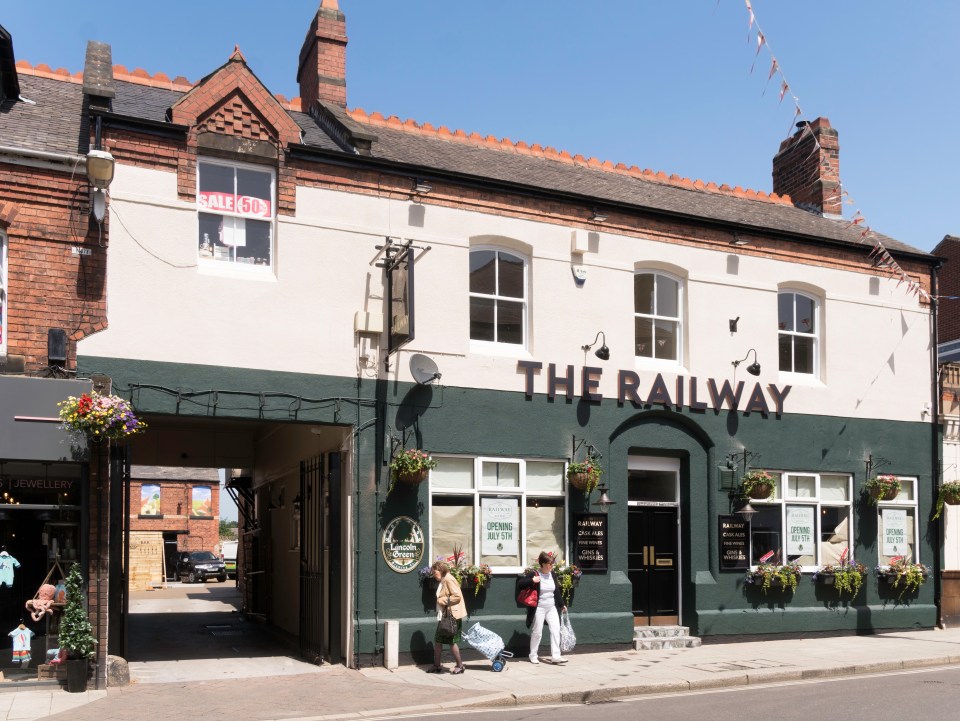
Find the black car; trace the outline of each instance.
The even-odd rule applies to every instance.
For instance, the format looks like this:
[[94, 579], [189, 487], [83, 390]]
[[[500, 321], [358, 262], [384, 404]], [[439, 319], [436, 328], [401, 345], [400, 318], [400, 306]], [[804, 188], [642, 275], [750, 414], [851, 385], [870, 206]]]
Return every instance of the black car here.
[[181, 579], [185, 578], [189, 583], [202, 582], [214, 578], [220, 582], [226, 582], [227, 574], [224, 562], [210, 551], [196, 551], [194, 552], [182, 552], [178, 554], [177, 569], [177, 576]]

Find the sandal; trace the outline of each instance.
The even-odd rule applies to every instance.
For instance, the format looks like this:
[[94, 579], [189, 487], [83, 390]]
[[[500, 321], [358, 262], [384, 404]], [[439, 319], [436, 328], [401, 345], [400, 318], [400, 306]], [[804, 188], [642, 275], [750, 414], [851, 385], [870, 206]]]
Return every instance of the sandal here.
[[451, 670], [451, 675], [463, 674], [465, 670], [466, 669], [462, 666], [458, 666]]

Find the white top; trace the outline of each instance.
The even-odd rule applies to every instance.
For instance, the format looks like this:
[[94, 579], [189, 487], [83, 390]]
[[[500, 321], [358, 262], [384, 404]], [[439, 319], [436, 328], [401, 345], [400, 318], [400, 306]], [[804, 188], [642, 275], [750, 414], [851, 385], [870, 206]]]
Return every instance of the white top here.
[[554, 598], [556, 589], [556, 585], [553, 579], [552, 573], [544, 573], [538, 570], [537, 572], [540, 578], [539, 588], [538, 603], [538, 607], [555, 607], [555, 602]]

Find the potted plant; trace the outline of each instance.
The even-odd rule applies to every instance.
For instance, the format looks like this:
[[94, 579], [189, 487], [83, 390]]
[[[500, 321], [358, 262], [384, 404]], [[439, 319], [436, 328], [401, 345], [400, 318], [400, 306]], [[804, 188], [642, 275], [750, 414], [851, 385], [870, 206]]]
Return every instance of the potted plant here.
[[796, 591], [801, 574], [801, 565], [794, 563], [780, 565], [769, 563], [760, 563], [755, 570], [748, 570], [745, 575], [745, 583], [749, 586], [758, 587], [765, 593], [771, 588], [779, 588], [785, 592], [789, 589], [790, 592]]
[[73, 563], [66, 579], [66, 603], [59, 626], [58, 641], [61, 651], [66, 656], [67, 690], [71, 692], [82, 692], [86, 690], [90, 660], [93, 656], [96, 643], [83, 601], [82, 578], [79, 564]]
[[603, 471], [599, 464], [599, 459], [591, 455], [586, 458], [583, 462], [572, 462], [568, 465], [567, 472], [567, 476], [569, 481], [574, 487], [587, 494], [591, 493], [597, 486]]
[[846, 557], [846, 549], [838, 564], [824, 564], [818, 571], [813, 574], [813, 582], [833, 586], [839, 595], [848, 593], [852, 599], [858, 594], [862, 586], [867, 570], [863, 563], [849, 561]]
[[881, 500], [886, 501], [895, 500], [901, 489], [901, 485], [898, 478], [893, 475], [885, 475], [881, 474], [873, 477], [868, 480], [865, 485], [865, 489], [869, 494], [873, 503], [876, 503]]
[[464, 567], [461, 572], [461, 586], [464, 588], [473, 588], [475, 597], [480, 591], [488, 586], [492, 579], [492, 570], [488, 564], [481, 564], [479, 565], [469, 565]]
[[92, 442], [99, 442], [105, 440], [122, 440], [130, 436], [141, 432], [147, 427], [146, 423], [136, 417], [129, 402], [117, 395], [103, 395], [93, 392], [79, 397], [70, 396], [67, 400], [58, 403], [60, 419], [65, 430], [83, 435]]
[[960, 481], [955, 480], [942, 483], [939, 490], [935, 509], [935, 513], [931, 519], [938, 519], [942, 513], [944, 504], [949, 505], [960, 505]]
[[917, 591], [927, 578], [929, 570], [924, 564], [914, 563], [902, 556], [897, 556], [890, 559], [889, 564], [877, 566], [876, 571], [878, 577], [884, 578], [891, 587], [900, 589], [901, 598], [905, 593]]
[[775, 494], [776, 486], [775, 480], [773, 476], [765, 471], [759, 470], [755, 470], [745, 474], [741, 480], [740, 488], [741, 496], [745, 498], [760, 500], [771, 498]]
[[420, 449], [407, 449], [394, 456], [389, 465], [390, 469], [391, 481], [388, 492], [392, 491], [397, 482], [412, 485], [416, 485], [426, 479], [430, 470], [436, 467], [437, 463], [430, 455]]

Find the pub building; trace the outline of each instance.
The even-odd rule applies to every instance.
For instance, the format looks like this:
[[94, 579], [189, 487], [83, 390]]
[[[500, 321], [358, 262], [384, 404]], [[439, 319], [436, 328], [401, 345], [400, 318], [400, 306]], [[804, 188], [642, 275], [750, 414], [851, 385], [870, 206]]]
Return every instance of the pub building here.
[[[523, 654], [529, 639], [515, 581], [544, 549], [584, 568], [570, 606], [579, 645], [628, 646], [641, 625], [678, 625], [703, 638], [790, 633], [862, 633], [938, 623], [937, 575], [907, 595], [871, 575], [853, 600], [810, 580], [817, 569], [849, 560], [882, 567], [898, 557], [937, 568], [939, 527], [929, 520], [939, 478], [933, 318], [937, 258], [887, 236], [867, 235], [841, 217], [839, 135], [824, 116], [802, 123], [773, 149], [773, 192], [721, 185], [350, 108], [347, 103], [346, 17], [335, 0], [322, 0], [294, 66], [301, 96], [288, 101], [264, 87], [238, 47], [198, 82], [176, 77], [176, 57], [163, 75], [112, 64], [109, 44], [91, 43], [81, 79], [22, 62], [12, 65], [35, 107], [15, 103], [0, 122], [12, 145], [31, 142], [31, 124], [51, 108], [84, 107], [88, 140], [76, 124], [46, 142], [103, 149], [116, 163], [105, 212], [123, 218], [102, 226], [104, 244], [90, 244], [94, 260], [106, 263], [108, 303], [98, 330], [75, 340], [78, 378], [102, 373], [150, 426], [128, 443], [130, 464], [225, 469], [240, 508], [240, 586], [244, 613], [299, 638], [304, 656], [352, 665], [430, 661], [436, 598], [421, 572], [437, 556], [492, 569], [490, 584], [464, 590], [470, 614]], [[803, 578], [794, 591], [745, 583], [745, 572], [761, 563], [800, 564]], [[777, 486], [773, 496], [745, 503], [737, 487], [751, 471], [768, 471]], [[396, 482], [390, 469], [412, 448], [429, 453], [436, 467]], [[589, 458], [602, 470], [601, 487], [586, 493], [569, 483], [567, 469]], [[899, 478], [899, 495], [871, 504], [865, 483], [879, 473]], [[31, 235], [13, 223], [7, 230], [11, 244]]]

